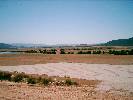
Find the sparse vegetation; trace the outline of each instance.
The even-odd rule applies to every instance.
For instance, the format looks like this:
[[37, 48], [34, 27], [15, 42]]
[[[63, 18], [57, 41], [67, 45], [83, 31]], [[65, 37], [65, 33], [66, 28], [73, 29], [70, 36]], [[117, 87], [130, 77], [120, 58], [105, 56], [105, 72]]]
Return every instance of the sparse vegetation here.
[[91, 51], [80, 51], [76, 54], [91, 54]]
[[78, 83], [74, 81], [70, 80], [72, 79], [67, 79], [66, 78], [65, 83], [67, 86], [74, 85], [78, 85]]
[[37, 53], [37, 51], [35, 50], [29, 50], [25, 51], [25, 53]]
[[44, 78], [42, 80], [42, 84], [44, 85], [48, 85], [51, 81], [52, 83], [52, 79], [48, 78], [50, 79]]
[[60, 49], [60, 54], [66, 54], [64, 49]]
[[120, 55], [133, 55], [133, 49], [131, 50], [118, 50], [120, 51], [113, 50], [109, 50], [109, 54]]
[[9, 80], [10, 82], [12, 74], [8, 72], [6, 72], [0, 71], [0, 80]]
[[97, 51], [93, 51], [93, 54], [101, 54], [101, 51], [99, 50]]
[[12, 73], [12, 75], [11, 80], [15, 82], [22, 82], [24, 78], [29, 78], [27, 77], [29, 76], [24, 73], [19, 73], [16, 72]]
[[30, 77], [27, 79], [27, 83], [30, 84], [36, 84], [37, 82], [36, 78]]
[[69, 78], [68, 80], [68, 77], [63, 77], [66, 79], [60, 80], [53, 80], [52, 78], [48, 77], [46, 78], [42, 76], [37, 77], [30, 75], [28, 75], [24, 73], [12, 72], [8, 72], [0, 71], [0, 80], [3, 81], [1, 80], [6, 80], [16, 82], [25, 82], [29, 84], [37, 84], [38, 83], [46, 86], [52, 84], [59, 86], [67, 85], [68, 86], [73, 85], [77, 85], [78, 83], [74, 81], [73, 81]]

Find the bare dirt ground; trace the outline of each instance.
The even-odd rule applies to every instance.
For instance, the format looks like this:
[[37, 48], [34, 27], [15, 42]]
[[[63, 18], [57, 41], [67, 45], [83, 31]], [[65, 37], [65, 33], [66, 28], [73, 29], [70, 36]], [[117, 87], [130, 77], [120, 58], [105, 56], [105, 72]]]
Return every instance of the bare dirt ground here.
[[0, 100], [133, 100], [133, 56], [125, 56], [103, 55], [53, 55], [31, 54], [2, 54], [4, 55], [0, 55], [0, 70], [7, 71], [12, 71], [25, 72], [29, 74], [45, 74], [53, 76], [68, 76], [81, 79], [79, 78], [90, 80], [99, 80], [103, 81], [99, 84], [96, 84], [96, 86], [90, 86], [86, 85], [78, 86], [38, 86], [39, 85], [31, 86], [24, 83], [14, 83], [6, 81], [0, 82]]
[[117, 90], [101, 91], [95, 90], [95, 88], [94, 87], [84, 86], [78, 86], [80, 87], [72, 86], [67, 87], [65, 86], [52, 86], [48, 87], [40, 86], [31, 86], [24, 83], [20, 83], [4, 82], [0, 82], [0, 100], [133, 100], [133, 94], [132, 92], [128, 92], [121, 90]]
[[44, 64], [28, 65], [10, 66], [0, 66], [0, 70], [5, 71], [9, 71], [13, 72], [16, 71], [20, 72], [24, 72], [28, 74], [38, 74], [43, 75], [41, 74], [46, 74], [50, 76], [61, 76], [59, 77], [69, 76], [72, 78], [77, 78], [91, 80], [101, 80], [103, 81], [102, 84], [99, 85], [99, 88], [103, 90], [107, 90], [115, 88], [116, 89], [120, 89], [129, 90], [133, 92], [133, 65], [118, 65], [100, 64], [94, 64], [76, 63], [67, 63], [63, 62], [61, 63], [50, 63]]
[[121, 65], [119, 64], [124, 65], [122, 64], [126, 65], [131, 64], [129, 65], [133, 64], [133, 56], [129, 55], [92, 55], [74, 54], [57, 55], [48, 54], [44, 55], [46, 54], [1, 54], [0, 57], [0, 64], [1, 66], [16, 65], [24, 65], [41, 64], [49, 63], [64, 62], [68, 62], [81, 63], [98, 64], [108, 64]]

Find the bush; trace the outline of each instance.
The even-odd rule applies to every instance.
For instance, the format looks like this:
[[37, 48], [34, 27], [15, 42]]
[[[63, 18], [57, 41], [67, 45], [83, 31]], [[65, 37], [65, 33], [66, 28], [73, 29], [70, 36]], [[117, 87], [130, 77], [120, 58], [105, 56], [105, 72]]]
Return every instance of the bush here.
[[25, 53], [37, 53], [37, 51], [35, 50], [29, 50], [25, 51]]
[[42, 84], [47, 85], [51, 82], [53, 81], [51, 79], [47, 79], [45, 78], [43, 79], [42, 80]]
[[64, 49], [60, 49], [60, 54], [65, 54], [65, 50]]
[[127, 55], [127, 51], [125, 50], [121, 50], [120, 53], [122, 55]]
[[24, 76], [21, 74], [16, 74], [18, 75], [14, 75], [14, 78], [13, 76], [12, 81], [17, 82], [21, 82], [23, 80]]
[[114, 51], [116, 50], [111, 51], [113, 50], [109, 50], [109, 54], [120, 55], [125, 55], [129, 54], [130, 51], [126, 50]]
[[0, 71], [0, 80], [9, 80], [10, 82], [12, 74], [8, 72], [4, 72]]
[[68, 54], [74, 54], [74, 52], [68, 52]]
[[109, 50], [109, 54], [120, 55], [133, 55], [133, 49], [131, 50], [122, 50], [118, 51], [114, 50]]
[[82, 53], [84, 52], [80, 51], [76, 54], [84, 54]]
[[65, 82], [65, 84], [69, 86], [72, 85], [77, 85], [77, 82], [75, 82], [70, 79], [66, 79]]
[[76, 54], [91, 54], [91, 51], [85, 51], [87, 52], [80, 51]]
[[101, 53], [100, 49], [99, 51], [93, 51], [93, 54], [101, 54]]
[[128, 52], [129, 55], [133, 55], [133, 49]]
[[91, 54], [91, 51], [87, 51], [86, 54]]
[[27, 80], [28, 84], [36, 84], [37, 82], [35, 78], [29, 77]]

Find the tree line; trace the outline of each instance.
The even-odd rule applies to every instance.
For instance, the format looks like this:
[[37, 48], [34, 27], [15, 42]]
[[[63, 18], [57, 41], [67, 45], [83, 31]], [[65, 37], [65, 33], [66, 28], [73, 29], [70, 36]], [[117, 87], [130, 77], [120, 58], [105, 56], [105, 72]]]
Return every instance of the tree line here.
[[56, 49], [46, 50], [47, 49], [42, 50], [40, 49], [38, 50], [28, 50], [24, 52], [27, 53], [37, 53], [50, 54], [56, 54]]
[[[83, 51], [81, 50], [77, 52], [73, 52], [73, 51], [66, 52], [65, 49], [60, 49], [60, 54], [107, 54], [120, 55], [133, 55], [133, 49], [129, 50], [111, 50], [104, 52], [106, 51], [100, 50], [96, 50], [90, 51], [92, 50]], [[47, 49], [42, 50], [40, 49], [38, 50], [28, 50], [23, 52], [28, 53], [36, 53], [49, 54], [56, 54], [57, 49], [56, 51], [56, 49], [45, 50]]]
[[119, 50], [121, 51], [113, 50], [109, 50], [109, 54], [120, 55], [133, 55], [133, 49], [129, 50]]

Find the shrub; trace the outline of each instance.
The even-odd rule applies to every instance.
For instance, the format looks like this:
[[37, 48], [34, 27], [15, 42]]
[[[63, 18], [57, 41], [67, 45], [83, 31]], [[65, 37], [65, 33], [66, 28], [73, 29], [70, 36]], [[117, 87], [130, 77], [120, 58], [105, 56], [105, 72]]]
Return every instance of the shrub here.
[[68, 54], [74, 54], [74, 52], [68, 52]]
[[12, 76], [12, 81], [17, 82], [21, 82], [23, 80], [24, 76], [21, 74], [16, 74], [16, 76], [15, 74], [13, 78]]
[[133, 55], [133, 49], [128, 52], [129, 55]]
[[76, 54], [84, 54], [82, 53], [84, 52], [80, 51]]
[[109, 54], [120, 55], [133, 55], [133, 50], [123, 50], [117, 51], [115, 50], [111, 51], [113, 50], [109, 50]]
[[60, 54], [65, 54], [65, 50], [64, 49], [60, 49]]
[[51, 51], [51, 54], [56, 54], [56, 51]]
[[42, 80], [42, 84], [47, 85], [51, 82], [53, 81], [51, 79], [47, 79], [45, 78], [43, 79]]
[[10, 82], [12, 74], [8, 72], [4, 72], [0, 71], [0, 80], [9, 80]]
[[87, 51], [86, 54], [91, 54], [91, 51]]
[[65, 84], [69, 86], [72, 85], [77, 85], [77, 82], [75, 82], [70, 79], [66, 79], [65, 82]]
[[27, 80], [28, 84], [36, 84], [37, 82], [35, 78], [29, 77]]
[[121, 51], [121, 55], [127, 55], [127, 51], [125, 50], [121, 50], [120, 53]]
[[29, 50], [25, 51], [25, 53], [37, 53], [37, 51], [35, 50]]
[[101, 54], [101, 53], [100, 49], [99, 51], [93, 51], [93, 54]]

